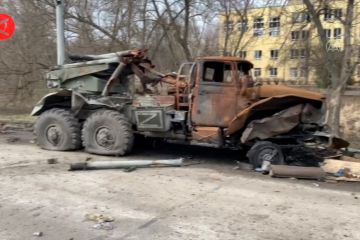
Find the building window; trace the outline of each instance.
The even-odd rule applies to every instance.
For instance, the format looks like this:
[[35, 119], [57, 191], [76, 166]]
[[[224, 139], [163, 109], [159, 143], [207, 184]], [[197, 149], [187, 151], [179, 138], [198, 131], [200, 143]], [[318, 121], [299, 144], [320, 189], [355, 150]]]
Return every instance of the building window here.
[[260, 77], [261, 75], [261, 68], [254, 68], [254, 76], [256, 77]]
[[270, 77], [277, 77], [278, 73], [278, 69], [276, 68], [271, 68], [269, 69], [270, 75]]
[[305, 40], [309, 38], [309, 31], [305, 30], [301, 31], [301, 37], [304, 41]]
[[334, 31], [334, 38], [337, 39], [341, 39], [342, 35], [342, 29], [340, 28], [335, 28]]
[[297, 49], [291, 49], [290, 52], [290, 59], [297, 59], [299, 56], [299, 50]]
[[275, 60], [278, 59], [279, 55], [279, 50], [272, 50], [271, 49], [270, 54], [271, 59]]
[[233, 31], [234, 27], [234, 25], [233, 21], [229, 20], [230, 21], [225, 21], [224, 26], [224, 28], [225, 32], [229, 32]]
[[298, 76], [298, 68], [290, 68], [290, 77], [293, 78], [297, 78]]
[[292, 21], [293, 23], [297, 23], [310, 22], [310, 15], [308, 13], [304, 12], [296, 12], [292, 14]]
[[324, 16], [324, 20], [327, 21], [331, 20], [332, 18], [332, 10], [330, 9], [325, 9]]
[[343, 14], [342, 9], [334, 9], [333, 11], [333, 15], [335, 18], [336, 19], [341, 19]]
[[249, 31], [248, 30], [248, 21], [246, 20], [244, 21], [238, 21], [237, 25], [238, 29], [238, 31], [243, 32]]
[[341, 19], [343, 15], [343, 13], [342, 9], [325, 9], [324, 16], [324, 20], [327, 21], [331, 21], [337, 19]]
[[269, 27], [270, 27], [269, 31], [269, 35], [272, 36], [279, 36], [280, 34], [280, 17], [272, 17], [270, 20]]
[[331, 39], [331, 29], [324, 29], [325, 34], [327, 39]]
[[260, 18], [256, 18], [254, 21], [254, 36], [260, 36], [264, 35], [264, 20], [261, 16]]
[[292, 31], [291, 34], [292, 41], [298, 41], [300, 38], [300, 31]]
[[255, 53], [255, 58], [256, 60], [260, 60], [262, 57], [262, 51], [260, 50], [256, 50]]
[[247, 55], [247, 52], [245, 51], [240, 51], [239, 53], [239, 57], [245, 59], [246, 59]]
[[306, 67], [301, 67], [300, 70], [300, 77], [306, 77], [307, 76], [308, 68]]
[[300, 58], [302, 58], [303, 59], [308, 57], [308, 53], [307, 49], [300, 49]]

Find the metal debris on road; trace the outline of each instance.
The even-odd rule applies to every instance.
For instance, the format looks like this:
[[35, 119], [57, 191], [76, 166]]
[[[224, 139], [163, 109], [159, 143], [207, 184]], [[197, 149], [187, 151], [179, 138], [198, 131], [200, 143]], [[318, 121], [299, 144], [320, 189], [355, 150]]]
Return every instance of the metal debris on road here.
[[253, 170], [253, 166], [251, 164], [243, 162], [237, 161], [236, 162], [236, 166], [232, 169], [236, 170], [240, 170], [251, 171]]
[[43, 232], [35, 232], [34, 231], [33, 236], [39, 237], [42, 237], [43, 236]]
[[94, 229], [101, 230], [99, 229], [106, 230], [112, 230], [114, 229], [114, 225], [110, 222], [104, 222], [102, 223], [98, 223], [93, 226]]
[[326, 159], [321, 167], [325, 172], [331, 175], [331, 179], [339, 181], [360, 181], [360, 159], [353, 158], [349, 157], [343, 157], [344, 160], [330, 159]]
[[178, 158], [180, 159], [158, 160], [129, 160], [107, 161], [91, 161], [72, 164], [71, 163], [69, 171], [84, 170], [109, 169], [114, 169], [123, 168], [127, 169], [131, 167], [136, 167], [138, 168], [143, 167], [166, 166], [178, 167], [182, 166], [183, 162], [183, 158]]
[[270, 170], [270, 176], [273, 177], [289, 178], [292, 177], [299, 179], [310, 179], [321, 180], [325, 178], [326, 174], [320, 167], [300, 167], [296, 166], [276, 165], [271, 165]]
[[94, 213], [96, 214], [87, 214], [86, 213], [85, 218], [90, 221], [94, 221], [98, 223], [109, 222], [113, 222], [115, 219], [113, 217], [104, 215], [102, 214], [98, 214]]
[[49, 158], [48, 160], [47, 158], [47, 163], [50, 164], [57, 164], [58, 163], [58, 159], [56, 158]]

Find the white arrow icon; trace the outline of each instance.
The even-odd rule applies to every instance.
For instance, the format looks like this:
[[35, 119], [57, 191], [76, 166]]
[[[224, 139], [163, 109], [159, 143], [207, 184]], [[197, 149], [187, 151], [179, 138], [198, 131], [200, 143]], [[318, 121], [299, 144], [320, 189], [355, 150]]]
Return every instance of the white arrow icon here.
[[1, 28], [0, 29], [0, 34], [2, 34], [8, 36], [9, 36], [9, 33], [5, 31], [3, 31], [7, 29], [8, 19], [3, 19], [5, 20], [0, 20], [0, 27], [3, 26], [5, 27]]

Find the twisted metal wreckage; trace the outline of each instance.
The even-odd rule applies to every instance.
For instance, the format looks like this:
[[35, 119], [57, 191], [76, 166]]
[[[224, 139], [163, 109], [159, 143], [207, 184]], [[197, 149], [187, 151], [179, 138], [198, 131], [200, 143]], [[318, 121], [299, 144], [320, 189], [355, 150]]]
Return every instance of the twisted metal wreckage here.
[[[280, 164], [294, 162], [294, 149], [305, 149], [310, 155], [323, 157], [334, 152], [327, 147], [328, 134], [321, 132], [326, 129], [323, 123], [325, 95], [316, 92], [276, 85], [259, 85], [254, 82], [251, 76], [252, 63], [236, 57], [199, 57], [192, 63], [183, 63], [177, 73], [163, 74], [156, 71], [150, 59], [146, 57], [147, 50], [137, 49], [120, 52], [98, 55], [69, 56], [73, 63], [55, 67], [47, 75], [48, 87], [59, 89], [39, 100], [31, 115], [39, 116], [35, 129], [38, 144], [43, 148], [53, 150], [72, 150], [84, 146], [85, 150], [91, 153], [109, 155], [123, 155], [129, 153], [133, 146], [134, 135], [142, 135], [148, 137], [161, 138], [169, 142], [219, 148], [244, 149], [248, 151], [247, 155], [254, 167], [261, 166], [264, 161]], [[132, 87], [134, 74], [140, 79], [144, 90], [141, 94], [135, 92]], [[155, 86], [160, 83], [167, 86], [166, 95], [151, 92], [148, 86]], [[331, 148], [347, 147], [349, 143], [336, 137]], [[316, 165], [319, 157], [314, 157], [315, 161], [306, 161], [308, 165]]]

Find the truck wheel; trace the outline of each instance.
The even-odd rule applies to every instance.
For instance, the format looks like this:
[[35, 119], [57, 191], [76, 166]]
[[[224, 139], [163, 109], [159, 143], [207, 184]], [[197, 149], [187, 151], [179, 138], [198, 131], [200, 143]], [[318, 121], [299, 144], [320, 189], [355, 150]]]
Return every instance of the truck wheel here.
[[44, 149], [58, 151], [62, 151], [79, 149], [81, 146], [81, 137], [80, 125], [78, 121], [75, 117], [70, 111], [63, 109], [54, 108], [44, 112], [39, 117], [36, 122], [34, 126], [34, 132], [36, 137], [36, 141], [39, 146]]
[[255, 143], [248, 152], [247, 156], [254, 169], [259, 168], [263, 165], [263, 161], [268, 161], [272, 164], [276, 165], [280, 165], [284, 164], [284, 157], [281, 149], [278, 145], [268, 141], [260, 141], [256, 143]]
[[130, 152], [132, 148], [134, 140], [134, 135], [132, 130], [131, 125], [124, 115], [112, 110], [101, 110], [94, 113], [88, 117], [84, 124], [82, 131], [82, 140], [86, 151], [90, 153], [102, 155], [124, 155]]

